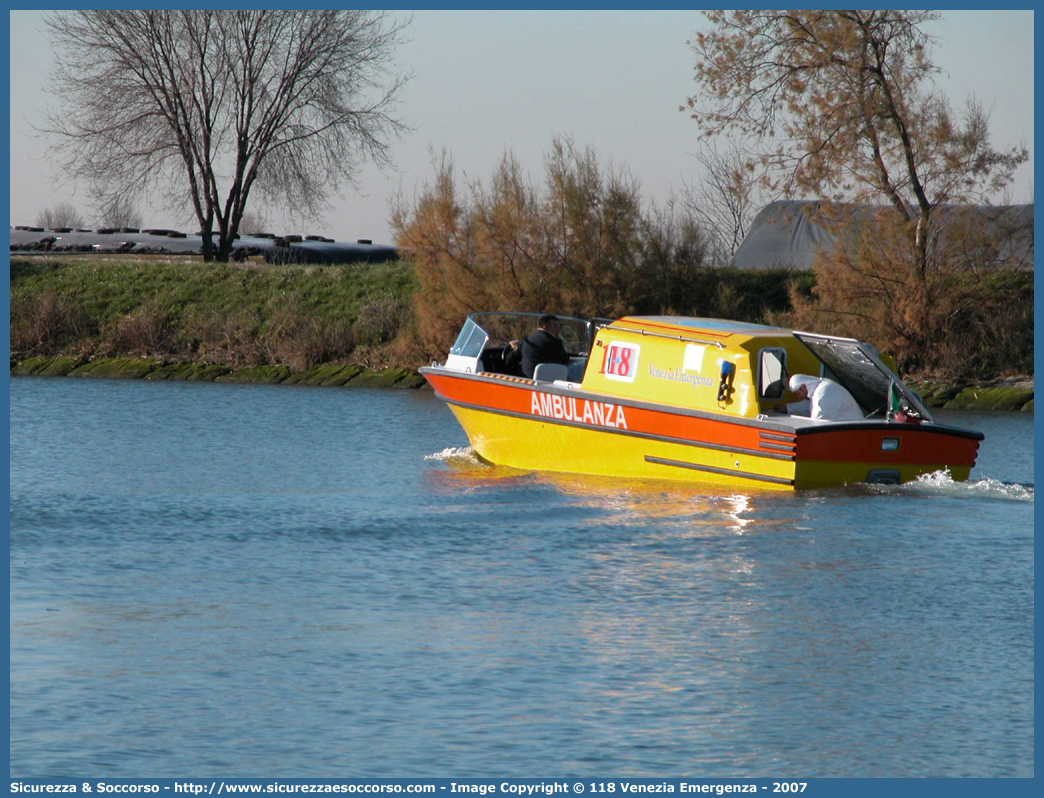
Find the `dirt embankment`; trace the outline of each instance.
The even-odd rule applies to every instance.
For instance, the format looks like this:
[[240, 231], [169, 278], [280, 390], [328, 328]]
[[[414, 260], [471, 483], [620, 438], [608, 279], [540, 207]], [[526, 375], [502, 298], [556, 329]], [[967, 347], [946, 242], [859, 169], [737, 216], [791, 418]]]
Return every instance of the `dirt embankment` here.
[[30, 358], [11, 365], [11, 374], [18, 376], [58, 376], [121, 379], [176, 380], [204, 382], [337, 386], [351, 385], [356, 386], [417, 389], [426, 385], [426, 380], [415, 371], [405, 368], [390, 368], [382, 370], [373, 370], [357, 365], [326, 365], [295, 372], [286, 366], [263, 366], [234, 369], [227, 366], [201, 363], [172, 363], [150, 358], [119, 358], [87, 360], [60, 356]]
[[1033, 378], [1017, 377], [995, 380], [980, 384], [959, 384], [911, 379], [906, 381], [908, 386], [919, 393], [927, 407], [966, 410], [1017, 410], [1033, 412], [1034, 390]]

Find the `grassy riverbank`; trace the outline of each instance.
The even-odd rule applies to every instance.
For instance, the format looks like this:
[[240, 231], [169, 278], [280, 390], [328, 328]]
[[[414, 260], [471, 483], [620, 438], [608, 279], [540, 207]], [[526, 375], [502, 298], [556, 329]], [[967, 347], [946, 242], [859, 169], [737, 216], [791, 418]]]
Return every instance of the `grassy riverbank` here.
[[405, 360], [412, 354], [395, 346], [408, 321], [410, 301], [415, 285], [411, 268], [401, 261], [370, 265], [275, 266], [262, 263], [206, 264], [191, 258], [140, 258], [118, 257], [74, 259], [26, 258], [11, 260], [11, 356], [16, 359], [63, 355], [80, 359], [142, 357], [226, 366], [230, 369], [280, 365], [299, 371], [334, 362], [354, 362], [366, 366], [387, 366]]

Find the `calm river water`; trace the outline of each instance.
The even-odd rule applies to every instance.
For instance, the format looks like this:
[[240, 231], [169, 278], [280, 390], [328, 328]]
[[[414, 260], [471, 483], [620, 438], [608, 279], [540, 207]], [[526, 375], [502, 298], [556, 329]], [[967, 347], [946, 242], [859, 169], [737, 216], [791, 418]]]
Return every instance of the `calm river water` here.
[[14, 776], [523, 776], [1033, 776], [1033, 415], [940, 413], [943, 420], [987, 433], [971, 482], [781, 494], [510, 472], [477, 463], [452, 415], [430, 392], [21, 378], [11, 380], [11, 771]]

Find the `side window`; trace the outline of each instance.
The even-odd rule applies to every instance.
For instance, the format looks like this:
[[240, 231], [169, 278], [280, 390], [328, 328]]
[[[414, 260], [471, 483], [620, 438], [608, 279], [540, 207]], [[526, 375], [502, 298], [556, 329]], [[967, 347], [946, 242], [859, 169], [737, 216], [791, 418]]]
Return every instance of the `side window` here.
[[785, 350], [778, 348], [760, 350], [759, 358], [760, 359], [758, 391], [761, 399], [779, 399], [783, 396], [787, 382], [786, 355]]

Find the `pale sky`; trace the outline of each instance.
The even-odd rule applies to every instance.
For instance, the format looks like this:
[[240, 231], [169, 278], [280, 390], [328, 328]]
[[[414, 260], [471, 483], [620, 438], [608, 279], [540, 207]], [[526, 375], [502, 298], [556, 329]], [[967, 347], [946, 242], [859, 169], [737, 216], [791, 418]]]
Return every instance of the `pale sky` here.
[[[402, 95], [400, 113], [415, 130], [394, 146], [395, 169], [383, 173], [370, 166], [363, 171], [360, 192], [335, 199], [324, 220], [307, 225], [308, 229], [289, 229], [278, 213], [270, 214], [272, 233], [321, 233], [343, 241], [369, 237], [377, 243], [393, 243], [388, 202], [401, 189], [408, 198], [433, 174], [428, 151], [448, 149], [461, 173], [485, 179], [506, 150], [512, 150], [536, 182], [542, 180], [544, 155], [555, 135], [570, 136], [578, 145], [593, 145], [603, 162], [624, 165], [642, 182], [644, 199], [660, 201], [698, 176], [695, 123], [678, 108], [693, 91], [694, 56], [685, 44], [704, 19], [697, 11], [420, 11], [416, 11], [397, 58], [399, 68], [415, 76]], [[1034, 88], [1033, 11], [947, 11], [931, 32], [939, 38], [934, 61], [946, 71], [938, 81], [957, 107], [973, 94], [992, 110], [992, 135], [995, 146], [1025, 143], [1031, 155], [1010, 190], [1013, 202], [1029, 202], [1032, 193]], [[89, 218], [93, 215], [83, 188], [72, 186], [44, 157], [45, 144], [32, 131], [53, 98], [42, 91], [52, 59], [39, 11], [11, 11], [10, 224], [31, 224], [42, 209], [69, 200]], [[146, 225], [195, 230], [199, 225], [162, 207], [142, 208]]]

